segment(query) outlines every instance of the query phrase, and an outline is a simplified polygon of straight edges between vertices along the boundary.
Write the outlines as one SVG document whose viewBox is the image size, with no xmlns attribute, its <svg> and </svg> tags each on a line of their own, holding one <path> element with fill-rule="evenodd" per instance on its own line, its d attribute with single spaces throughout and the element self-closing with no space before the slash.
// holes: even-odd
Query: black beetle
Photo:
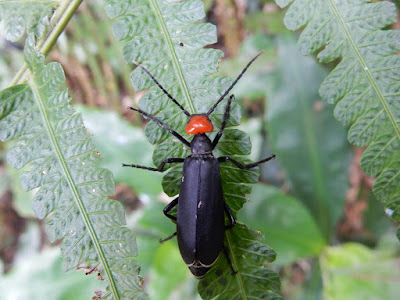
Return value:
<svg viewBox="0 0 400 300">
<path fill-rule="evenodd" d="M 176 235 L 178 240 L 178 244 L 182 258 L 192 273 L 197 278 L 202 278 L 216 261 L 221 251 L 224 251 L 233 274 L 235 273 L 224 245 L 224 232 L 235 225 L 235 220 L 228 205 L 224 201 L 219 164 L 229 161 L 241 169 L 252 168 L 275 157 L 274 155 L 254 163 L 245 165 L 227 156 L 216 158 L 212 152 L 222 135 L 228 116 L 233 95 L 228 99 L 220 129 L 212 142 L 206 134 L 213 131 L 213 125 L 208 117 L 231 90 L 251 64 L 263 52 L 259 52 L 247 65 L 227 90 L 206 114 L 190 114 L 165 90 L 148 70 L 140 64 L 135 62 L 135 64 L 143 69 L 165 94 L 190 118 L 186 128 L 186 133 L 195 135 L 190 143 L 186 139 L 155 117 L 139 109 L 130 108 L 155 122 L 173 135 L 191 149 L 191 155 L 185 158 L 168 158 L 163 161 L 158 168 L 154 168 L 131 164 L 122 164 L 126 167 L 140 168 L 152 171 L 163 172 L 166 163 L 184 163 L 179 196 L 166 206 L 163 211 L 166 216 L 176 222 L 177 226 L 176 232 L 161 242 L 170 239 Z M 169 214 L 170 210 L 178 204 L 177 217 Z M 225 226 L 224 210 L 230 219 L 230 224 Z"/>
</svg>

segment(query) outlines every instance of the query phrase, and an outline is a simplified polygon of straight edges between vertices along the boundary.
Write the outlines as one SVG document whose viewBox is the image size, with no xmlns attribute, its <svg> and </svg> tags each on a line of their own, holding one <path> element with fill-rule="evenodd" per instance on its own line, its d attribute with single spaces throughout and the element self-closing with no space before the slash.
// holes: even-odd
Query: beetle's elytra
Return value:
<svg viewBox="0 0 400 300">
<path fill-rule="evenodd" d="M 221 126 L 215 138 L 211 141 L 205 133 L 212 132 L 214 128 L 209 116 L 219 104 L 228 94 L 247 69 L 262 52 L 259 52 L 248 64 L 225 92 L 206 113 L 190 115 L 177 100 L 168 93 L 147 69 L 139 63 L 134 63 L 144 70 L 157 85 L 189 118 L 186 128 L 186 133 L 195 135 L 191 142 L 172 129 L 155 117 L 139 109 L 128 107 L 150 119 L 169 132 L 191 150 L 191 154 L 185 158 L 167 158 L 156 168 L 149 167 L 132 164 L 122 164 L 126 167 L 140 168 L 152 171 L 163 172 L 166 163 L 183 163 L 183 173 L 179 196 L 164 208 L 164 215 L 176 222 L 177 228 L 175 233 L 162 241 L 165 241 L 177 235 L 178 244 L 182 258 L 192 273 L 197 278 L 202 278 L 212 266 L 222 251 L 224 252 L 231 268 L 232 274 L 236 273 L 231 263 L 227 252 L 224 247 L 224 236 L 225 230 L 235 226 L 235 220 L 229 208 L 224 199 L 220 173 L 220 163 L 230 162 L 242 169 L 248 169 L 273 159 L 274 155 L 254 163 L 245 165 L 227 156 L 216 158 L 212 153 L 222 135 L 228 118 L 231 103 L 234 98 L 233 94 L 228 98 Z M 178 212 L 176 217 L 168 212 L 178 204 Z M 230 221 L 229 225 L 224 224 L 224 215 L 226 211 Z"/>
</svg>

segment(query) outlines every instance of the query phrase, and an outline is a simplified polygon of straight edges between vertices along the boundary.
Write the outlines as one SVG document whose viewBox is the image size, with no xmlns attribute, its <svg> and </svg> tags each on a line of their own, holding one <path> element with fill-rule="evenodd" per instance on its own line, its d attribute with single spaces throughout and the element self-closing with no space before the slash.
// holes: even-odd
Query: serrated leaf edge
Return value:
<svg viewBox="0 0 400 300">
<path fill-rule="evenodd" d="M 373 88 L 375 93 L 380 101 L 393 128 L 396 133 L 398 139 L 400 140 L 400 129 L 397 125 L 393 114 L 387 104 L 385 97 L 382 92 L 368 67 L 356 45 L 343 18 L 341 16 L 336 4 L 332 0 L 328 0 L 332 11 L 337 19 L 349 43 L 354 54 L 365 73 Z"/>
<path fill-rule="evenodd" d="M 49 120 L 47 116 L 43 98 L 41 96 L 36 84 L 33 80 L 34 76 L 30 71 L 30 78 L 28 82 L 40 111 L 42 118 L 44 124 L 54 152 L 55 152 L 56 156 L 68 184 L 77 206 L 83 219 L 97 253 L 106 273 L 113 295 L 115 299 L 120 299 L 116 285 L 109 266 L 95 231 L 89 219 L 89 217 L 82 200 L 77 190 L 71 175 L 63 157 L 61 149 L 58 143 Z"/>
<path fill-rule="evenodd" d="M 190 113 L 194 113 L 195 111 L 193 104 L 193 101 L 190 95 L 189 90 L 183 75 L 176 52 L 172 43 L 172 39 L 170 35 L 164 20 L 160 9 L 156 0 L 149 0 L 152 9 L 155 13 L 156 18 L 161 29 L 167 46 L 170 53 L 171 59 L 176 75 L 176 77 L 179 83 L 185 98 L 185 102 L 188 108 Z"/>
</svg>

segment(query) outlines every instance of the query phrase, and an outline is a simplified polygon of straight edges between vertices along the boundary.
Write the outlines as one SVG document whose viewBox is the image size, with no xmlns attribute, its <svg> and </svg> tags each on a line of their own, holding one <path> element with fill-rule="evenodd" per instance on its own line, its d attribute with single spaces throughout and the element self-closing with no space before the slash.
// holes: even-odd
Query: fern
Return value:
<svg viewBox="0 0 400 300">
<path fill-rule="evenodd" d="M 400 38 L 400 31 L 380 29 L 395 22 L 397 18 L 395 4 L 386 1 L 376 2 L 361 0 L 350 1 L 340 0 L 323 0 L 294 1 L 276 0 L 282 8 L 292 2 L 285 17 L 285 23 L 288 28 L 294 30 L 307 24 L 298 41 L 299 48 L 303 54 L 309 54 L 323 48 L 318 54 L 319 61 L 327 63 L 341 57 L 341 61 L 320 86 L 320 93 L 327 102 L 336 104 L 334 114 L 337 119 L 349 128 L 348 138 L 351 143 L 359 147 L 369 146 L 362 157 L 361 166 L 366 174 L 377 178 L 373 188 L 375 195 L 393 211 L 393 219 L 400 221 L 400 206 L 398 202 L 400 191 L 399 181 L 400 177 L 400 110 L 397 103 L 400 95 L 400 58 L 397 53 L 400 49 L 398 42 Z"/>
<path fill-rule="evenodd" d="M 231 79 L 216 75 L 218 63 L 222 56 L 222 52 L 214 49 L 203 49 L 203 47 L 216 41 L 216 31 L 213 25 L 198 22 L 205 16 L 202 3 L 197 0 L 180 1 L 152 0 L 108 0 L 106 7 L 107 14 L 114 20 L 113 33 L 123 44 L 123 54 L 127 63 L 132 65 L 132 61 L 137 61 L 143 64 L 172 95 L 191 113 L 202 113 L 207 111 L 231 83 Z M 140 100 L 139 107 L 150 114 L 157 114 L 158 118 L 185 137 L 191 139 L 184 131 L 187 118 L 177 106 L 170 101 L 140 68 L 136 68 L 131 74 L 132 83 L 136 91 L 148 90 Z M 246 201 L 246 195 L 252 190 L 248 184 L 258 181 L 258 170 L 242 171 L 228 163 L 220 165 L 225 201 L 236 213 Z M 157 145 L 152 159 L 157 166 L 166 157 L 186 157 L 190 152 L 166 131 L 150 121 L 144 130 L 150 142 Z M 247 161 L 241 156 L 250 154 L 251 147 L 248 135 L 238 130 L 227 129 L 218 145 L 217 155 L 231 155 L 242 161 Z M 164 191 L 171 196 L 178 195 L 182 171 L 182 166 L 171 166 L 163 181 Z M 248 253 L 255 250 L 255 256 L 249 256 L 249 260 L 239 263 L 233 262 L 235 268 L 240 272 L 247 270 L 247 266 L 265 270 L 264 262 L 255 257 L 265 254 L 258 248 L 246 243 Z M 248 229 L 238 228 L 227 231 L 227 238 L 230 242 L 230 255 L 237 256 L 237 250 L 234 245 L 240 244 L 239 231 L 251 241 L 254 233 Z M 264 292 L 270 288 L 273 292 L 264 299 L 275 299 L 271 295 L 279 295 L 279 279 L 266 271 L 258 275 L 267 283 Z M 247 290 L 243 285 L 242 276 L 235 276 L 230 287 L 239 290 L 239 295 L 259 297 L 262 293 L 253 286 Z M 241 118 L 239 106 L 233 103 L 227 127 L 238 125 Z M 219 128 L 225 107 L 222 103 L 211 116 L 215 127 Z M 216 266 L 206 276 L 205 280 L 214 276 L 220 269 Z M 218 295 L 217 286 L 211 286 L 215 291 L 205 294 L 206 298 Z M 220 264 L 226 273 L 230 268 L 225 264 Z M 225 258 L 221 255 L 219 261 Z"/>
<path fill-rule="evenodd" d="M 52 0 L 42 1 L 20 0 L 4 0 L 0 2 L 0 24 L 6 38 L 7 39 L 14 42 L 21 38 L 25 31 L 27 31 L 39 38 L 45 34 L 49 21 L 49 17 L 52 13 L 52 9 L 58 5 L 58 1 Z"/>
<path fill-rule="evenodd" d="M 146 298 L 140 286 L 139 269 L 138 263 L 131 259 L 136 255 L 135 239 L 127 228 L 121 227 L 125 224 L 124 212 L 121 205 L 116 201 L 106 198 L 115 192 L 112 176 L 108 170 L 95 168 L 99 158 L 90 137 L 83 125 L 81 115 L 76 113 L 69 104 L 67 91 L 63 88 L 65 81 L 63 70 L 58 63 L 44 64 L 44 56 L 27 44 L 25 48 L 25 59 L 30 71 L 28 84 L 23 84 L 11 87 L 0 93 L 0 140 L 5 141 L 17 139 L 15 146 L 7 153 L 7 159 L 13 167 L 20 168 L 29 165 L 21 177 L 22 187 L 27 190 L 38 188 L 33 201 L 33 207 L 38 217 L 46 220 L 46 231 L 51 243 L 63 238 L 61 249 L 64 259 L 64 268 L 68 270 L 81 266 L 98 269 L 106 284 L 105 299 L 139 299 Z"/>
<path fill-rule="evenodd" d="M 279 278 L 275 272 L 263 266 L 275 260 L 276 255 L 274 251 L 263 243 L 263 237 L 260 233 L 250 229 L 242 224 L 237 224 L 233 233 L 228 235 L 225 240 L 225 244 L 232 248 L 232 263 L 242 271 L 233 276 L 232 275 L 224 257 L 218 259 L 214 267 L 215 271 L 199 282 L 199 292 L 203 299 L 213 299 L 216 297 L 221 300 L 260 299 L 282 300 L 280 293 Z M 241 282 L 238 285 L 237 281 Z"/>
</svg>

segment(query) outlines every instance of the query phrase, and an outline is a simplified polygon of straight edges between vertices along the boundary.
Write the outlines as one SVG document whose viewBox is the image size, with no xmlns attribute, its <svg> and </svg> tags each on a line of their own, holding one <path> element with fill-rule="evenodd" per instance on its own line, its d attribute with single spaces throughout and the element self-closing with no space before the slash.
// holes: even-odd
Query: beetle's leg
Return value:
<svg viewBox="0 0 400 300">
<path fill-rule="evenodd" d="M 163 160 L 159 166 L 158 168 L 154 168 L 150 167 L 137 165 L 133 164 L 122 164 L 123 167 L 130 167 L 144 169 L 152 171 L 161 172 L 165 171 L 164 170 L 164 167 L 166 163 L 179 163 L 184 162 L 184 158 L 168 158 L 164 160 Z"/>
<path fill-rule="evenodd" d="M 175 221 L 178 219 L 174 216 L 169 214 L 169 211 L 177 205 L 179 197 L 177 197 L 166 206 L 163 210 L 164 215 L 170 219 L 174 221 Z M 164 239 L 162 239 L 161 238 L 160 243 L 162 243 L 171 239 L 177 235 L 177 232 L 174 232 L 173 234 Z"/>
<path fill-rule="evenodd" d="M 178 133 L 170 128 L 164 123 L 155 117 L 139 109 L 136 109 L 132 107 L 128 107 L 128 108 L 137 112 L 150 119 L 169 132 L 178 139 L 184 144 L 189 147 L 190 147 L 190 142 L 189 142 L 183 137 Z"/>
<path fill-rule="evenodd" d="M 238 168 L 243 169 L 249 169 L 257 166 L 260 164 L 268 161 L 275 158 L 275 154 L 271 155 L 271 156 L 257 162 L 250 164 L 244 165 L 228 156 L 220 157 L 218 159 L 219 162 L 225 162 L 229 161 L 236 165 Z"/>
<path fill-rule="evenodd" d="M 226 212 L 227 213 L 231 223 L 230 225 L 226 226 L 225 227 L 226 230 L 231 229 L 236 223 L 236 221 L 229 207 L 225 202 L 224 204 L 224 208 Z M 234 275 L 238 272 L 236 271 L 235 271 L 232 265 L 232 263 L 230 259 L 229 254 L 224 244 L 223 249 L 223 251 L 229 265 L 231 269 L 231 274 Z"/>
<path fill-rule="evenodd" d="M 164 243 L 164 242 L 169 240 L 176 236 L 177 234 L 177 232 L 174 232 L 173 234 L 164 239 L 160 239 L 159 243 L 160 241 L 160 243 Z"/>
<path fill-rule="evenodd" d="M 174 221 L 175 221 L 178 219 L 174 216 L 169 214 L 169 211 L 177 205 L 179 197 L 176 198 L 167 205 L 163 210 L 164 215 L 170 219 Z"/>
<path fill-rule="evenodd" d="M 215 137 L 212 143 L 212 149 L 214 149 L 218 143 L 219 139 L 221 138 L 222 134 L 227 122 L 228 114 L 229 116 L 230 107 L 231 103 L 234 98 L 234 95 L 231 95 L 228 100 L 227 103 L 220 129 L 216 136 Z"/>
<path fill-rule="evenodd" d="M 232 263 L 230 259 L 229 254 L 224 244 L 223 249 L 223 251 L 226 258 L 229 266 L 230 266 L 231 271 L 231 275 L 233 275 L 237 274 L 237 271 L 235 271 L 232 265 Z"/>
<path fill-rule="evenodd" d="M 236 225 L 236 221 L 229 207 L 225 202 L 224 204 L 225 207 L 224 207 L 227 214 L 230 220 L 230 225 L 225 226 L 226 231 L 227 230 L 230 229 L 234 226 Z"/>
</svg>

